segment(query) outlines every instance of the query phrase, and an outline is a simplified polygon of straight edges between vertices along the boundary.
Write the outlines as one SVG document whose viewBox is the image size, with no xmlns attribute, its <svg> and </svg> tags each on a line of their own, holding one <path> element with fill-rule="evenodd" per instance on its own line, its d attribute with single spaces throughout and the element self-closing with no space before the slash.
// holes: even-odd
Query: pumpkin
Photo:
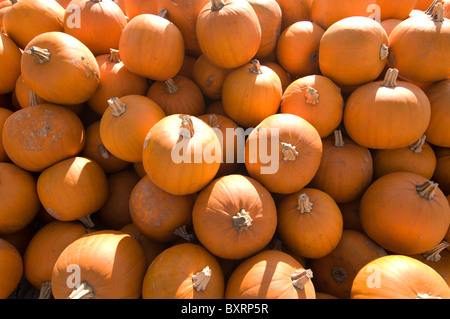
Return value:
<svg viewBox="0 0 450 319">
<path fill-rule="evenodd" d="M 23 79 L 22 75 L 18 75 L 20 76 L 17 78 L 14 90 L 14 97 L 17 101 L 19 108 L 24 108 L 33 105 L 39 104 L 43 104 L 47 103 L 46 101 L 36 95 L 35 93 L 31 91 Z"/>
<path fill-rule="evenodd" d="M 281 30 L 284 30 L 285 28 L 298 21 L 311 21 L 311 12 L 312 4 L 313 0 L 304 0 L 300 1 L 292 0 L 276 0 L 280 7 L 282 12 L 282 23 Z"/>
<path fill-rule="evenodd" d="M 200 243 L 214 255 L 226 259 L 241 259 L 246 258 L 262 250 L 271 240 L 276 230 L 277 220 L 276 206 L 270 192 L 254 179 L 238 174 L 231 174 L 216 179 L 207 186 L 198 194 L 192 212 L 192 220 L 195 233 Z"/>
<path fill-rule="evenodd" d="M 82 123 L 78 116 L 68 109 L 59 105 L 51 104 L 39 104 L 15 111 L 4 123 L 2 138 L 4 148 L 9 158 L 17 165 L 29 171 L 39 172 L 59 161 L 78 154 L 84 146 L 85 140 L 85 131 Z"/>
<path fill-rule="evenodd" d="M 197 40 L 202 54 L 206 56 L 209 61 L 221 68 L 236 68 L 244 65 L 250 61 L 258 51 L 261 41 L 261 28 L 260 23 L 254 9 L 248 1 L 232 0 L 212 0 L 202 8 L 197 17 L 196 26 L 196 30 Z"/>
<path fill-rule="evenodd" d="M 0 287 L 0 299 L 7 299 L 20 283 L 23 273 L 23 261 L 21 256 L 15 247 L 4 239 L 0 239 L 0 279 L 2 283 Z"/>
<path fill-rule="evenodd" d="M 103 206 L 107 199 L 108 193 L 108 182 L 105 173 L 99 164 L 87 158 L 76 156 L 61 161 L 47 168 L 40 173 L 37 182 L 37 191 L 40 201 L 47 212 L 56 219 L 62 221 L 71 221 L 80 220 L 89 228 L 94 227 L 90 215 L 96 212 Z"/>
<path fill-rule="evenodd" d="M 380 21 L 388 19 L 396 19 L 403 20 L 409 17 L 411 11 L 415 8 L 417 0 L 407 0 L 397 1 L 393 2 L 388 0 L 376 0 L 375 2 L 379 7 Z"/>
<path fill-rule="evenodd" d="M 148 176 L 144 176 L 138 182 L 132 190 L 129 197 L 129 209 L 131 220 L 143 235 L 156 242 L 163 243 L 168 243 L 178 238 L 177 233 L 177 229 L 185 225 L 191 224 L 192 218 L 192 208 L 194 203 L 194 199 L 193 195 L 174 195 L 167 192 L 155 185 Z"/>
<path fill-rule="evenodd" d="M 2 181 L 0 185 L 0 234 L 5 235 L 14 233 L 24 228 L 31 223 L 34 218 L 37 214 L 40 208 L 40 204 L 36 188 L 36 179 L 33 174 L 23 169 L 12 163 L 0 162 L 0 180 Z"/>
<path fill-rule="evenodd" d="M 341 239 L 343 228 L 343 218 L 338 206 L 331 196 L 320 190 L 312 188 L 305 188 L 297 192 L 289 195 L 282 199 L 277 206 L 278 217 L 277 232 L 283 244 L 291 251 L 306 258 L 320 258 L 325 256 L 335 249 Z"/>
<path fill-rule="evenodd" d="M 293 114 L 301 117 L 313 125 L 318 132 L 321 138 L 325 138 L 331 134 L 340 124 L 343 118 L 344 104 L 344 100 L 339 87 L 328 78 L 321 75 L 309 75 L 299 78 L 290 83 L 283 94 L 280 106 L 280 113 L 286 113 Z"/>
<path fill-rule="evenodd" d="M 444 11 L 444 17 L 448 19 L 450 19 L 450 2 L 448 2 L 448 0 L 446 1 L 441 2 L 443 3 Z"/>
<path fill-rule="evenodd" d="M 430 144 L 426 141 L 426 137 L 424 134 L 418 141 L 407 147 L 392 149 L 383 149 L 373 150 L 373 162 L 374 178 L 376 179 L 391 172 L 402 171 L 407 171 L 421 175 L 428 179 L 431 179 L 436 167 L 436 156 Z"/>
<path fill-rule="evenodd" d="M 0 107 L 0 162 L 5 162 L 9 161 L 9 159 L 5 151 L 2 140 L 2 136 L 4 123 L 5 123 L 9 116 L 13 114 L 13 111 L 9 109 L 4 107 Z"/>
<path fill-rule="evenodd" d="M 104 204 L 95 216 L 99 218 L 101 224 L 110 229 L 119 229 L 132 222 L 129 207 L 129 200 L 133 189 L 140 179 L 139 175 L 134 170 L 128 169 L 107 175 L 108 185 L 108 198 Z"/>
<path fill-rule="evenodd" d="M 279 63 L 280 62 L 270 61 L 266 61 L 262 64 L 267 67 L 268 67 L 274 71 L 278 76 L 280 80 L 282 88 L 282 92 L 284 92 L 288 86 L 292 82 L 292 78 L 291 74 L 284 69 Z"/>
<path fill-rule="evenodd" d="M 24 275 L 28 282 L 36 288 L 40 290 L 39 299 L 50 299 L 52 295 L 51 278 L 53 268 L 60 254 L 70 243 L 86 234 L 87 230 L 81 223 L 71 222 L 54 221 L 45 225 L 37 231 L 30 241 L 25 251 L 23 259 L 24 265 Z"/>
<path fill-rule="evenodd" d="M 383 176 L 373 182 L 362 196 L 360 206 L 360 215 L 361 223 L 366 234 L 385 249 L 394 253 L 411 255 L 422 253 L 431 249 L 443 240 L 450 225 L 450 206 L 445 196 L 439 188 L 437 183 L 431 181 L 420 175 L 408 172 L 394 172 Z"/>
<path fill-rule="evenodd" d="M 267 117 L 276 113 L 279 108 L 283 92 L 280 79 L 275 71 L 263 65 L 262 66 L 258 60 L 254 59 L 251 62 L 232 71 L 226 78 L 223 84 L 222 93 L 222 104 L 227 115 L 240 126 L 247 128 L 256 126 Z"/>
<path fill-rule="evenodd" d="M 369 262 L 387 254 L 385 250 L 372 241 L 367 235 L 359 231 L 344 229 L 341 240 L 335 249 L 329 254 L 321 258 L 310 260 L 309 266 L 314 273 L 313 282 L 316 290 L 333 295 L 340 299 L 349 299 L 353 280 L 359 271 Z"/>
<path fill-rule="evenodd" d="M 387 64 L 388 48 L 388 36 L 381 24 L 368 17 L 352 16 L 338 21 L 328 28 L 324 33 L 321 39 L 319 47 L 319 67 L 322 75 L 328 77 L 337 84 L 346 86 L 361 85 L 368 82 L 374 81 L 381 73 Z"/>
<path fill-rule="evenodd" d="M 76 38 L 86 45 L 95 56 L 109 53 L 111 48 L 117 49 L 118 47 L 121 34 L 127 23 L 126 16 L 117 4 L 112 0 L 72 0 L 69 4 L 65 11 L 64 20 L 64 32 Z"/>
<path fill-rule="evenodd" d="M 94 93 L 99 83 L 99 68 L 94 56 L 88 48 L 82 43 L 71 35 L 61 32 L 47 32 L 37 36 L 31 40 L 25 48 L 21 61 L 21 73 L 25 82 L 31 90 L 46 101 L 52 103 L 66 105 L 71 105 L 86 102 Z"/>
<path fill-rule="evenodd" d="M 359 198 L 371 183 L 373 175 L 373 160 L 370 150 L 356 143 L 346 136 L 343 136 L 342 131 L 338 129 L 334 131 L 334 136 L 330 136 L 322 140 L 323 149 L 322 159 L 318 169 L 310 185 L 327 193 L 338 203 L 344 203 L 353 201 Z"/>
<path fill-rule="evenodd" d="M 203 247 L 196 244 L 185 243 L 169 247 L 156 257 L 147 270 L 142 285 L 142 299 L 222 299 L 224 294 L 224 279 L 223 272 L 219 263 L 215 257 Z"/>
<path fill-rule="evenodd" d="M 221 100 L 214 100 L 212 101 L 206 105 L 205 113 L 203 116 L 207 114 L 213 114 L 227 116 L 227 115 L 224 109 L 223 110 L 223 105 Z"/>
<path fill-rule="evenodd" d="M 375 81 L 358 87 L 347 99 L 344 109 L 343 122 L 349 137 L 357 143 L 368 148 L 379 149 L 389 149 L 405 147 L 417 141 L 425 132 L 430 122 L 431 112 L 430 102 L 422 89 L 415 85 L 405 81 L 397 80 L 398 69 L 389 69 L 383 81 Z"/>
<path fill-rule="evenodd" d="M 370 262 L 360 270 L 354 280 L 351 290 L 351 299 L 446 299 L 450 298 L 450 288 L 442 277 L 434 269 L 420 261 L 411 257 L 402 255 L 391 255 L 378 258 Z"/>
<path fill-rule="evenodd" d="M 445 147 L 450 147 L 450 134 L 447 126 L 450 125 L 450 111 L 448 107 L 448 99 L 450 96 L 450 79 L 446 79 L 432 84 L 424 90 L 430 102 L 431 110 L 431 116 L 429 124 L 425 133 L 428 141 L 429 142 L 436 146 Z"/>
<path fill-rule="evenodd" d="M 64 8 L 54 0 L 22 0 L 18 1 L 15 1 L 9 10 L 5 12 L 3 19 L 3 28 L 5 33 L 12 38 L 17 45 L 23 50 L 33 38 L 41 34 L 48 32 L 63 32 L 64 30 L 63 24 L 64 14 Z"/>
<path fill-rule="evenodd" d="M 216 133 L 209 125 L 196 117 L 183 114 L 175 114 L 167 116 L 154 125 L 147 134 L 142 153 L 142 161 L 145 172 L 151 179 L 154 184 L 171 194 L 180 195 L 192 194 L 202 189 L 211 182 L 220 168 L 221 156 L 221 145 Z"/>
<path fill-rule="evenodd" d="M 342 214 L 343 220 L 344 229 L 355 230 L 355 231 L 364 232 L 364 231 L 361 224 L 359 213 L 360 203 L 360 198 L 350 202 L 344 203 L 339 203 L 338 205 Z"/>
<path fill-rule="evenodd" d="M 434 7 L 430 15 L 420 15 L 406 19 L 395 28 L 391 33 L 389 37 L 389 52 L 388 63 L 389 67 L 398 69 L 401 77 L 404 79 L 416 82 L 425 83 L 435 82 L 446 79 L 450 73 L 450 21 L 443 17 L 443 8 L 442 3 L 437 3 Z M 423 50 L 429 47 L 433 47 L 433 50 Z"/>
<path fill-rule="evenodd" d="M 167 12 L 163 11 L 161 15 L 149 14 L 142 14 L 130 20 L 122 32 L 119 43 L 119 49 L 122 61 L 127 69 L 132 72 L 141 76 L 157 81 L 164 81 L 173 77 L 180 71 L 183 61 L 185 53 L 184 40 L 181 32 L 174 24 L 164 17 Z"/>
<path fill-rule="evenodd" d="M 0 239 L 1 238 L 7 241 L 13 245 L 18 251 L 23 258 L 26 249 L 30 241 L 35 234 L 35 231 L 36 233 L 34 222 L 36 221 L 37 215 L 34 220 L 25 227 L 16 232 L 10 234 L 4 235 L 0 235 Z"/>
<path fill-rule="evenodd" d="M 145 95 L 155 101 L 162 109 L 166 115 L 179 114 L 187 114 L 195 116 L 198 116 L 204 113 L 205 109 L 205 100 L 201 90 L 197 84 L 192 79 L 180 75 L 178 75 L 173 78 L 163 81 L 157 81 L 152 84 Z"/>
<path fill-rule="evenodd" d="M 290 25 L 284 29 L 278 38 L 276 49 L 276 54 L 277 60 L 284 69 L 291 74 L 298 77 L 302 77 L 320 73 L 319 62 L 319 47 L 321 39 L 325 31 L 316 23 L 309 21 L 299 21 Z"/>
<path fill-rule="evenodd" d="M 106 149 L 119 159 L 130 162 L 138 162 L 142 161 L 142 150 L 147 133 L 156 123 L 165 117 L 165 114 L 159 105 L 153 100 L 145 96 L 139 95 L 126 95 L 128 96 L 115 97 L 108 100 L 109 108 L 105 110 L 100 122 L 100 137 Z"/>
<path fill-rule="evenodd" d="M 138 0 L 124 0 L 124 5 L 126 14 L 130 20 L 136 16 L 142 14 L 157 14 L 158 12 L 158 1 Z"/>
<path fill-rule="evenodd" d="M 415 5 L 414 8 L 414 9 L 422 11 L 426 11 L 432 4 L 435 1 L 431 0 L 417 0 Z"/>
<path fill-rule="evenodd" d="M 284 113 L 271 115 L 262 121 L 249 135 L 246 141 L 245 148 L 245 166 L 250 176 L 260 182 L 272 193 L 289 194 L 300 190 L 306 186 L 313 178 L 319 167 L 322 155 L 322 141 L 318 132 L 311 124 L 299 116 L 291 114 Z"/>
<path fill-rule="evenodd" d="M 449 247 L 449 243 L 444 240 L 435 247 L 428 251 L 422 254 L 408 256 L 418 260 L 429 266 L 439 273 L 449 285 L 450 281 L 450 252 L 447 248 Z"/>
<path fill-rule="evenodd" d="M 4 94 L 9 93 L 14 91 L 16 81 L 20 74 L 21 62 L 21 58 L 22 54 L 19 48 L 11 38 L 4 33 L 0 31 L 0 67 L 2 70 L 2 76 L 0 80 L 0 94 Z"/>
<path fill-rule="evenodd" d="M 88 106 L 98 114 L 101 116 L 109 106 L 108 99 L 118 96 L 134 95 L 145 95 L 147 91 L 148 87 L 147 79 L 131 72 L 126 68 L 121 60 L 119 51 L 111 48 L 109 54 L 103 54 L 95 57 L 99 66 L 99 84 L 95 92 L 87 102 Z"/>
<path fill-rule="evenodd" d="M 126 168 L 130 165 L 130 163 L 118 158 L 109 152 L 104 145 L 101 139 L 100 134 L 100 119 L 87 126 L 85 130 L 85 145 L 81 151 L 79 155 L 91 159 L 101 166 L 105 173 L 113 173 L 121 171 Z"/>
<path fill-rule="evenodd" d="M 197 57 L 190 56 L 185 54 L 182 65 L 179 72 L 177 74 L 188 78 L 192 80 L 194 80 L 193 75 L 194 64 L 196 63 L 197 59 Z"/>
<path fill-rule="evenodd" d="M 392 18 L 388 19 L 387 19 L 380 21 L 381 25 L 385 30 L 388 36 L 389 38 L 389 36 L 392 31 L 399 23 L 403 21 L 403 20 Z"/>
<path fill-rule="evenodd" d="M 129 234 L 113 230 L 94 231 L 75 240 L 62 251 L 56 262 L 52 272 L 51 282 L 52 290 L 55 299 L 136 299 L 140 297 L 142 284 L 146 267 L 146 258 L 139 242 Z"/>
<path fill-rule="evenodd" d="M 447 152 L 448 148 L 436 150 L 436 159 L 437 157 L 436 167 L 433 175 L 432 180 L 438 183 L 439 187 L 444 193 L 446 195 L 450 195 L 450 153 Z"/>
<path fill-rule="evenodd" d="M 313 276 L 311 269 L 305 269 L 298 261 L 288 254 L 277 250 L 266 250 L 248 258 L 238 265 L 231 275 L 227 282 L 225 294 L 225 299 L 316 299 L 315 287 L 311 280 Z"/>
<path fill-rule="evenodd" d="M 146 173 L 143 167 L 143 166 L 142 162 L 134 162 L 133 164 L 133 168 L 136 173 L 142 178 L 142 177 L 146 176 Z"/>
</svg>

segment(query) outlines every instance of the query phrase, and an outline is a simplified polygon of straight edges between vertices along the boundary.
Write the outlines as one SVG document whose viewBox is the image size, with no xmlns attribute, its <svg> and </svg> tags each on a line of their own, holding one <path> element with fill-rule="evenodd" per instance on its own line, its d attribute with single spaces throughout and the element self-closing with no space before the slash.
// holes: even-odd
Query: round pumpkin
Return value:
<svg viewBox="0 0 450 319">
<path fill-rule="evenodd" d="M 272 61 L 266 61 L 262 64 L 267 67 L 268 67 L 274 71 L 278 76 L 281 82 L 282 90 L 283 93 L 292 81 L 292 77 L 290 73 L 285 70 L 279 63 L 280 62 Z"/>
<path fill-rule="evenodd" d="M 311 11 L 313 0 L 304 0 L 300 1 L 294 0 L 276 0 L 280 7 L 282 12 L 282 21 L 281 30 L 284 30 L 285 28 L 298 21 L 311 21 Z"/>
<path fill-rule="evenodd" d="M 428 141 L 429 142 L 436 146 L 445 147 L 450 147 L 450 134 L 447 126 L 450 125 L 450 111 L 448 105 L 448 98 L 450 98 L 450 79 L 446 79 L 432 84 L 424 90 L 430 102 L 431 110 L 431 115 L 430 122 L 425 133 Z"/>
<path fill-rule="evenodd" d="M 0 32 L 0 67 L 2 70 L 2 75 L 0 79 L 0 94 L 4 94 L 13 92 L 15 87 L 16 82 L 21 72 L 21 58 L 22 54 L 19 48 L 13 40 L 3 32 Z"/>
<path fill-rule="evenodd" d="M 126 14 L 130 20 L 136 16 L 142 14 L 146 14 L 148 13 L 153 14 L 157 14 L 158 12 L 158 2 L 156 1 L 140 0 L 124 0 L 124 5 Z"/>
<path fill-rule="evenodd" d="M 379 7 L 380 16 L 380 20 L 392 19 L 396 19 L 403 20 L 409 17 L 411 11 L 415 8 L 417 0 L 405 0 L 397 1 L 393 2 L 388 0 L 376 0 L 376 3 Z"/>
<path fill-rule="evenodd" d="M 361 224 L 359 213 L 360 203 L 360 198 L 350 202 L 344 203 L 339 203 L 338 205 L 341 211 L 343 218 L 344 229 L 355 230 L 355 231 L 364 232 L 364 231 Z"/>
<path fill-rule="evenodd" d="M 392 18 L 391 19 L 387 19 L 383 20 L 380 22 L 382 27 L 384 28 L 388 36 L 389 38 L 389 36 L 392 31 L 399 23 L 403 21 L 403 20 Z"/>
<path fill-rule="evenodd" d="M 20 283 L 23 273 L 23 261 L 21 256 L 15 247 L 4 239 L 0 239 L 0 279 L 2 283 L 0 287 L 0 299 L 7 299 Z"/>
<path fill-rule="evenodd" d="M 432 180 L 438 183 L 439 187 L 444 193 L 446 195 L 450 195 L 450 153 L 446 152 L 449 148 L 443 148 L 445 149 L 436 150 L 436 159 L 437 157 L 436 167 L 433 175 Z"/>
<path fill-rule="evenodd" d="M 9 159 L 5 151 L 2 140 L 3 128 L 4 124 L 8 118 L 9 116 L 13 114 L 13 111 L 9 109 L 4 107 L 0 107 L 0 162 L 5 162 L 9 161 Z"/>
</svg>

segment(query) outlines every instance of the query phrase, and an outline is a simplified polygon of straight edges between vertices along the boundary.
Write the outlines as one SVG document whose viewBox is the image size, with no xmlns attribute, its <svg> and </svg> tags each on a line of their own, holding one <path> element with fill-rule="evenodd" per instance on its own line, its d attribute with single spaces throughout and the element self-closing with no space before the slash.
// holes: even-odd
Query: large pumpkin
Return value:
<svg viewBox="0 0 450 319">
<path fill-rule="evenodd" d="M 448 102 L 450 98 L 450 79 L 446 79 L 432 84 L 425 89 L 425 93 L 430 101 L 431 109 L 431 116 L 429 124 L 425 133 L 428 141 L 434 145 L 442 147 L 450 147 L 450 133 L 448 128 L 450 124 L 450 109 L 448 106 Z"/>
<path fill-rule="evenodd" d="M 7 299 L 14 290 L 18 286 L 23 274 L 23 262 L 22 257 L 18 251 L 14 246 L 4 239 L 0 239 L 0 279 L 2 283 L 0 287 L 0 299 Z"/>
<path fill-rule="evenodd" d="M 21 66 L 21 58 L 22 54 L 19 48 L 11 38 L 4 33 L 2 31 L 0 34 L 0 67 L 2 70 L 2 75 L 0 79 L 0 94 L 4 94 L 14 92 L 15 84 L 21 72 L 20 70 Z"/>
</svg>

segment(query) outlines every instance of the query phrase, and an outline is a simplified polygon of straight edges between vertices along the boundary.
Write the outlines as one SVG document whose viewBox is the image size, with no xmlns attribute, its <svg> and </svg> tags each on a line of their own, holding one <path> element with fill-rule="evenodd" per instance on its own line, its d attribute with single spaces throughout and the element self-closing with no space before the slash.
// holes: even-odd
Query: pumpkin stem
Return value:
<svg viewBox="0 0 450 319">
<path fill-rule="evenodd" d="M 425 14 L 431 15 L 433 12 L 436 5 L 439 1 L 440 0 L 434 0 L 431 4 L 427 9 L 425 12 Z"/>
<path fill-rule="evenodd" d="M 297 210 L 299 210 L 301 214 L 305 213 L 309 213 L 312 211 L 313 203 L 309 201 L 309 196 L 305 193 L 303 193 L 299 195 L 298 199 Z"/>
<path fill-rule="evenodd" d="M 34 106 L 39 104 L 38 101 L 36 93 L 34 91 L 30 90 L 29 93 L 29 106 Z"/>
<path fill-rule="evenodd" d="M 34 46 L 32 46 L 24 52 L 32 56 L 35 60 L 37 62 L 40 64 L 43 64 L 49 61 L 50 61 L 51 54 L 49 50 L 48 49 L 44 49 Z"/>
<path fill-rule="evenodd" d="M 434 22 L 438 22 L 442 23 L 444 20 L 444 10 L 442 2 L 438 2 L 434 7 L 432 12 L 431 17 Z"/>
<path fill-rule="evenodd" d="M 233 224 L 233 228 L 237 229 L 239 233 L 243 230 L 248 230 L 248 227 L 251 226 L 253 220 L 250 215 L 245 209 L 242 209 L 232 217 Z"/>
<path fill-rule="evenodd" d="M 255 59 L 252 59 L 251 61 L 252 65 L 249 70 L 253 73 L 256 74 L 262 74 L 261 67 L 259 60 Z"/>
<path fill-rule="evenodd" d="M 78 219 L 85 227 L 89 228 L 93 228 L 95 225 L 92 220 L 90 215 L 86 216 L 85 216 Z"/>
<path fill-rule="evenodd" d="M 168 10 L 166 9 L 162 9 L 158 12 L 158 16 L 159 16 L 163 18 L 167 18 L 168 12 Z"/>
<path fill-rule="evenodd" d="M 175 83 L 173 79 L 169 79 L 165 81 L 166 87 L 165 91 L 169 94 L 173 94 L 177 93 L 179 89 L 178 87 Z"/>
<path fill-rule="evenodd" d="M 111 157 L 111 153 L 106 149 L 106 147 L 102 144 L 98 146 L 97 150 L 100 154 L 103 159 L 107 159 Z"/>
<path fill-rule="evenodd" d="M 179 237 L 189 242 L 195 242 L 195 236 L 187 231 L 187 225 L 183 225 L 174 230 L 174 234 Z"/>
<path fill-rule="evenodd" d="M 436 262 L 440 261 L 441 257 L 440 253 L 450 245 L 447 241 L 444 240 L 439 244 L 433 248 L 426 252 L 422 254 L 424 258 L 428 261 Z"/>
<path fill-rule="evenodd" d="M 112 110 L 112 114 L 117 117 L 121 116 L 122 114 L 126 112 L 126 104 L 121 101 L 118 97 L 114 97 L 107 100 L 107 101 L 109 105 Z"/>
<path fill-rule="evenodd" d="M 72 291 L 72 292 L 67 299 L 93 299 L 95 296 L 95 294 L 92 286 L 90 285 L 85 281 L 83 281 L 76 289 Z"/>
<path fill-rule="evenodd" d="M 194 288 L 198 291 L 205 291 L 205 290 L 210 279 L 212 274 L 212 272 L 209 266 L 206 266 L 201 272 L 197 272 L 192 278 Z"/>
<path fill-rule="evenodd" d="M 424 135 L 422 135 L 420 139 L 414 143 L 410 145 L 409 146 L 410 150 L 414 152 L 415 153 L 421 153 L 422 151 L 423 145 L 424 145 L 426 140 L 426 136 Z"/>
<path fill-rule="evenodd" d="M 293 286 L 297 289 L 302 290 L 307 283 L 310 282 L 313 277 L 313 274 L 311 269 L 303 269 L 299 270 L 296 270 L 291 276 L 291 281 Z"/>
<path fill-rule="evenodd" d="M 308 86 L 306 90 L 305 97 L 306 103 L 309 104 L 315 105 L 319 103 L 319 96 L 318 91 L 314 88 Z"/>
<path fill-rule="evenodd" d="M 291 161 L 295 161 L 299 153 L 296 151 L 296 147 L 290 144 L 291 143 L 286 143 L 282 142 L 281 144 L 282 148 L 281 150 L 283 154 L 283 160 L 287 161 L 287 160 Z"/>
<path fill-rule="evenodd" d="M 222 9 L 225 5 L 224 1 L 222 0 L 211 0 L 211 11 L 218 11 Z"/>
<path fill-rule="evenodd" d="M 181 124 L 180 128 L 179 133 L 180 136 L 186 138 L 192 138 L 192 137 L 194 134 L 194 129 L 192 120 L 190 116 L 188 115 L 180 115 L 181 121 L 182 121 Z"/>
<path fill-rule="evenodd" d="M 110 62 L 115 63 L 120 63 L 121 61 L 120 57 L 119 50 L 110 48 L 110 54 L 108 58 Z"/>
<path fill-rule="evenodd" d="M 389 54 L 389 50 L 388 46 L 384 43 L 382 43 L 380 47 L 380 61 L 385 59 L 387 58 Z"/>
<path fill-rule="evenodd" d="M 208 117 L 208 125 L 213 128 L 220 128 L 220 127 L 217 121 L 217 116 L 214 114 L 210 114 Z"/>
<path fill-rule="evenodd" d="M 348 276 L 348 275 L 345 269 L 341 267 L 334 267 L 331 271 L 332 278 L 339 284 L 341 284 L 345 282 L 347 280 Z"/>
<path fill-rule="evenodd" d="M 334 146 L 337 147 L 344 147 L 345 145 L 343 137 L 342 132 L 341 130 L 335 130 L 334 133 Z"/>
<path fill-rule="evenodd" d="M 384 79 L 384 80 L 381 84 L 381 86 L 387 87 L 394 88 L 397 86 L 396 82 L 398 77 L 399 72 L 398 69 L 393 68 L 389 68 L 386 73 Z"/>
<path fill-rule="evenodd" d="M 416 185 L 416 189 L 419 195 L 424 198 L 430 200 L 435 196 L 436 191 L 438 187 L 438 185 L 439 184 L 429 180 L 423 184 L 419 185 Z"/>
<path fill-rule="evenodd" d="M 41 283 L 41 287 L 39 293 L 38 299 L 51 299 L 52 290 L 51 286 L 51 282 L 49 279 L 48 281 L 44 281 Z"/>
</svg>

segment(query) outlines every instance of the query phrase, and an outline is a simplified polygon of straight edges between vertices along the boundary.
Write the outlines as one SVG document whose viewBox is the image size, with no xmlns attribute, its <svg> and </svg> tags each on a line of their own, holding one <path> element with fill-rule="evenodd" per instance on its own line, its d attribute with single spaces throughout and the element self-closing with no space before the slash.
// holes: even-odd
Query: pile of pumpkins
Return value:
<svg viewBox="0 0 450 319">
<path fill-rule="evenodd" d="M 260 299 L 383 299 L 450 298 L 450 1 L 438 0 L 151 0 L 1 0 L 0 13 L 0 298 L 79 299 L 174 299 Z"/>
</svg>

